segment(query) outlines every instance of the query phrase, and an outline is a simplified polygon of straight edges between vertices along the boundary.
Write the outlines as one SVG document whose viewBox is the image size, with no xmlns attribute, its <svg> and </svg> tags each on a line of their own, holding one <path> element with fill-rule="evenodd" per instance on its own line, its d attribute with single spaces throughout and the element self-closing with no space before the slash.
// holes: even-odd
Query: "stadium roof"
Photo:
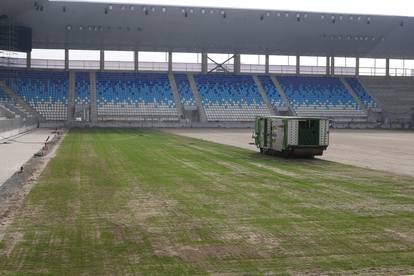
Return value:
<svg viewBox="0 0 414 276">
<path fill-rule="evenodd" d="M 215 8 L 164 6 L 74 2 L 51 2 L 44 0 L 1 0 L 0 5 L 1 16 L 6 15 L 17 25 L 33 27 L 33 48 L 53 48 L 125 50 L 134 50 L 233 53 L 305 55 L 378 57 L 405 58 L 414 58 L 414 18 L 410 17 L 322 13 Z"/>
</svg>

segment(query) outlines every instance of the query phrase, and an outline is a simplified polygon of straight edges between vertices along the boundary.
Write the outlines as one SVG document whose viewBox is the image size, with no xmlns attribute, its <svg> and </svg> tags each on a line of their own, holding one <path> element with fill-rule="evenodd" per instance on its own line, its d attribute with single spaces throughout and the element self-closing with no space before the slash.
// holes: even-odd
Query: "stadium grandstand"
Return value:
<svg viewBox="0 0 414 276">
<path fill-rule="evenodd" d="M 139 126 L 181 127 L 196 126 L 220 126 L 241 127 L 252 126 L 255 117 L 261 115 L 292 115 L 329 117 L 336 128 L 413 128 L 413 82 L 414 68 L 411 35 L 413 19 L 409 17 L 282 11 L 116 4 L 19 0 L 19 6 L 8 0 L 2 2 L 1 27 L 6 30 L 2 38 L 2 54 L 0 61 L 3 113 L 26 115 L 37 119 L 41 125 L 99 125 L 116 126 L 118 122 Z M 120 60 L 111 58 L 111 53 L 120 53 L 129 58 Z M 76 53 L 85 50 L 84 59 L 76 58 Z M 52 25 L 44 21 L 45 16 L 57 23 Z M 29 35 L 31 39 L 19 39 L 23 34 Z M 27 52 L 18 52 L 19 48 L 27 48 Z M 394 29 L 392 35 L 387 34 L 390 28 Z M 180 59 L 180 55 L 188 55 L 186 59 Z M 173 22 L 167 27 L 164 22 Z"/>
<path fill-rule="evenodd" d="M 410 0 L 335 1 L 319 0 L 208 0 L 0 0 L 0 275 L 387 275 L 414 275 L 414 6 Z M 369 13 L 380 4 L 391 9 L 400 3 L 406 15 Z M 317 8 L 337 4 L 336 12 Z M 302 3 L 293 9 L 283 8 L 294 1 Z M 238 5 L 219 6 L 230 1 Z"/>
</svg>

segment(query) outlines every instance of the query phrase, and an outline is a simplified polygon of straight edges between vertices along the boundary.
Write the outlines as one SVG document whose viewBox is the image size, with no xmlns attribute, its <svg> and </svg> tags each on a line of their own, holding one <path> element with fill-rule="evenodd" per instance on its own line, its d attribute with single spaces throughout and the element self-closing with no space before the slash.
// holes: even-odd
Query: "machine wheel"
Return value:
<svg viewBox="0 0 414 276">
<path fill-rule="evenodd" d="M 260 153 L 263 154 L 264 153 L 264 149 L 262 148 L 260 148 Z"/>
</svg>

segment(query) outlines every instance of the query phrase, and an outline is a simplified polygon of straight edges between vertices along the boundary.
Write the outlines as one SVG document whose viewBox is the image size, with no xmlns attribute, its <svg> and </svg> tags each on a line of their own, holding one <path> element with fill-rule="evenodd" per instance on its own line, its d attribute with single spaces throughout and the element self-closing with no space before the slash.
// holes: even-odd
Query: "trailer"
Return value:
<svg viewBox="0 0 414 276">
<path fill-rule="evenodd" d="M 324 150 L 326 150 L 329 144 L 329 128 L 330 120 L 325 118 L 309 117 L 279 116 L 261 116 L 256 118 L 255 129 L 253 136 L 255 140 L 255 145 L 259 148 L 261 153 L 276 154 L 291 157 L 310 157 L 322 155 Z"/>
</svg>

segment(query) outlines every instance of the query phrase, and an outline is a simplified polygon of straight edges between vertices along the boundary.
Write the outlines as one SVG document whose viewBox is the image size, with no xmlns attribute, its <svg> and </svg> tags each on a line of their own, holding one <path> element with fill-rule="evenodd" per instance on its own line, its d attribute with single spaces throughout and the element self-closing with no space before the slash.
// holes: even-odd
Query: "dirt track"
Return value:
<svg viewBox="0 0 414 276">
<path fill-rule="evenodd" d="M 327 160 L 379 170 L 386 171 L 398 174 L 402 174 L 414 176 L 414 132 L 406 131 L 378 130 L 332 130 L 330 136 L 330 145 L 328 149 L 321 158 Z M 235 146 L 252 150 L 257 150 L 254 145 L 248 145 L 252 140 L 252 130 L 242 129 L 168 129 L 167 132 Z"/>
</svg>

